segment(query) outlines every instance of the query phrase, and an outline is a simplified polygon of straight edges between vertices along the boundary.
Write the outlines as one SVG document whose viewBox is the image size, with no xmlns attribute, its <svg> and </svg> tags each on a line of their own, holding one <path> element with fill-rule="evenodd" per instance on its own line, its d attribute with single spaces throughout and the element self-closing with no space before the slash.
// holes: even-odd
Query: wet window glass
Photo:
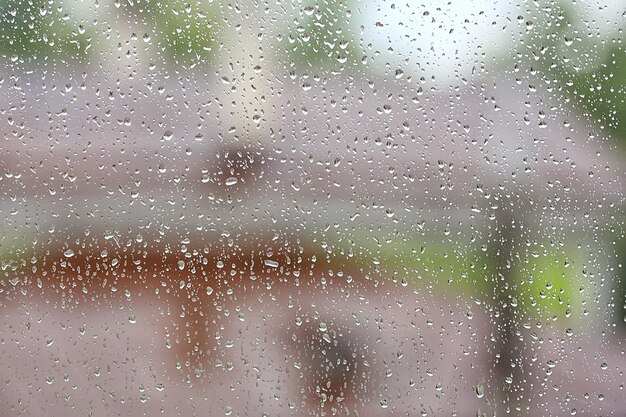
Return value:
<svg viewBox="0 0 626 417">
<path fill-rule="evenodd" d="M 0 414 L 7 416 L 530 416 L 623 416 L 626 411 L 626 247 L 624 205 L 626 106 L 625 2 L 621 0 L 555 1 L 500 0 L 396 2 L 388 0 L 267 1 L 167 0 L 1 0 L 0 5 L 0 351 Z"/>
</svg>

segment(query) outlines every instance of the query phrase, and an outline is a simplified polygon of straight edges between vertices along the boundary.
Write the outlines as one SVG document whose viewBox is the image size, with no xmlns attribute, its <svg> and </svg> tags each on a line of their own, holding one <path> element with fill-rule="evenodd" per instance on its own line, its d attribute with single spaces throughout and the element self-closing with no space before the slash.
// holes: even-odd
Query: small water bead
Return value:
<svg viewBox="0 0 626 417">
<path fill-rule="evenodd" d="M 238 183 L 238 179 L 235 177 L 230 177 L 225 180 L 225 185 L 228 186 L 232 186 Z"/>
<path fill-rule="evenodd" d="M 264 265 L 269 267 L 276 268 L 279 266 L 278 262 L 270 259 L 266 259 L 265 261 L 264 259 Z"/>
<path fill-rule="evenodd" d="M 482 384 L 477 384 L 475 388 L 475 391 L 477 398 L 481 398 L 484 396 L 485 390 L 484 385 Z"/>
</svg>

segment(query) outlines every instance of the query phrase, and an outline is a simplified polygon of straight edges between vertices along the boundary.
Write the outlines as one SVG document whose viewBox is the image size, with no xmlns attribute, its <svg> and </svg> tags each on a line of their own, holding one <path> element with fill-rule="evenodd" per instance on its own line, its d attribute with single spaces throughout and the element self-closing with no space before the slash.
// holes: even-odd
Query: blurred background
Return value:
<svg viewBox="0 0 626 417">
<path fill-rule="evenodd" d="M 625 1 L 598 0 L 588 2 L 499 0 L 399 3 L 384 0 L 292 2 L 2 0 L 0 28 L 1 205 L 0 351 L 5 362 L 0 383 L 2 415 L 372 415 L 551 415 L 616 416 L 626 414 L 626 300 L 624 204 L 626 98 Z"/>
</svg>

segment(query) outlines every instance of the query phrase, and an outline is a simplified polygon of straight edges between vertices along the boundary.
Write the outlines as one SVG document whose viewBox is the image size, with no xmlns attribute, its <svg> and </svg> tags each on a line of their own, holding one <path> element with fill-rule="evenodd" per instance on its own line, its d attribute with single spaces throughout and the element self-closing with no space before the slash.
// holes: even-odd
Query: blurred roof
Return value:
<svg viewBox="0 0 626 417">
<path fill-rule="evenodd" d="M 262 230 L 270 234 L 291 230 L 295 234 L 311 233 L 334 222 L 383 222 L 397 215 L 414 224 L 426 216 L 455 213 L 462 218 L 487 215 L 504 199 L 520 217 L 552 216 L 570 212 L 600 212 L 623 201 L 623 163 L 607 139 L 563 103 L 550 100 L 523 81 L 476 82 L 442 92 L 420 80 L 368 81 L 351 77 L 333 79 L 287 78 L 277 83 L 265 106 L 270 117 L 251 127 L 247 118 L 238 126 L 231 125 L 233 111 L 225 103 L 235 93 L 218 78 L 177 75 L 157 84 L 157 74 L 138 83 L 131 80 L 21 80 L 5 92 L 1 106 L 8 121 L 2 130 L 2 210 L 6 213 L 3 232 L 6 237 L 70 230 L 174 230 L 179 238 L 195 234 L 216 234 Z"/>
</svg>

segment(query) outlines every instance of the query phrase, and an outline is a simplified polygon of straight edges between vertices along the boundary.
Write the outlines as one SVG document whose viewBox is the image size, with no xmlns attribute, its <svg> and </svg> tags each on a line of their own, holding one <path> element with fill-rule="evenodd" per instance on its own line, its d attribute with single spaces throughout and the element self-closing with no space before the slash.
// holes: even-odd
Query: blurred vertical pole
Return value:
<svg viewBox="0 0 626 417">
<path fill-rule="evenodd" d="M 616 287 L 616 299 L 615 314 L 617 322 L 617 326 L 624 332 L 626 332 L 626 267 L 624 264 L 626 260 L 626 239 L 622 238 L 617 250 L 618 260 L 618 271 L 616 278 L 615 289 Z"/>
<path fill-rule="evenodd" d="M 517 320 L 511 303 L 515 294 L 515 284 L 518 277 L 516 253 L 521 232 L 519 221 L 514 211 L 515 207 L 514 203 L 501 195 L 499 205 L 496 210 L 495 227 L 492 231 L 491 237 L 488 247 L 488 254 L 494 258 L 493 315 L 492 323 L 494 327 L 492 338 L 494 345 L 494 378 L 497 389 L 496 398 L 499 404 L 495 408 L 497 413 L 500 404 L 506 404 L 505 411 L 509 415 L 517 415 L 516 410 L 509 407 L 519 405 L 523 397 L 524 383 L 521 367 L 522 352 L 523 348 L 518 341 L 516 326 Z"/>
</svg>

